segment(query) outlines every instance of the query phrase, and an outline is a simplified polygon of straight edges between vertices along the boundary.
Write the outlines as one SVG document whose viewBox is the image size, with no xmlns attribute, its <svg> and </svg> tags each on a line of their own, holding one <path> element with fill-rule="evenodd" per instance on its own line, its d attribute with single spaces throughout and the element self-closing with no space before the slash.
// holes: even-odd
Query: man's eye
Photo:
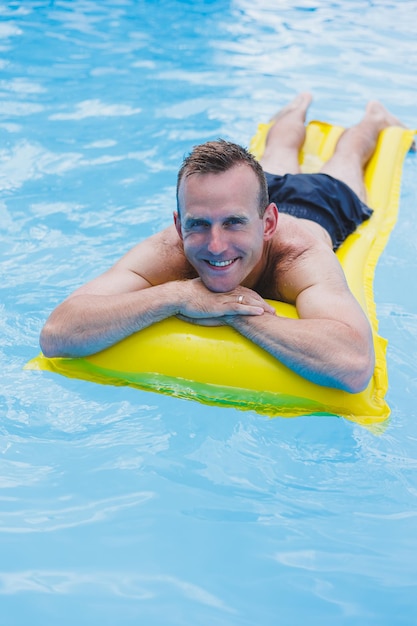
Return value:
<svg viewBox="0 0 417 626">
<path fill-rule="evenodd" d="M 193 220 L 189 225 L 189 229 L 204 229 L 208 228 L 209 225 L 208 222 L 206 222 L 202 220 Z"/>
<path fill-rule="evenodd" d="M 239 218 L 230 218 L 224 222 L 224 225 L 227 227 L 239 226 L 243 224 L 243 220 Z"/>
</svg>

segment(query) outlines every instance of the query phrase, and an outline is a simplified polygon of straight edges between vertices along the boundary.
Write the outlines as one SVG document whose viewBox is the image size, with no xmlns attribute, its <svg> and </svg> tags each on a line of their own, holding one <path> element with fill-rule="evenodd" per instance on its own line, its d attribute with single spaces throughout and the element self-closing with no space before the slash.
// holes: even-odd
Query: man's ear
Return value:
<svg viewBox="0 0 417 626">
<path fill-rule="evenodd" d="M 177 211 L 174 211 L 173 214 L 174 224 L 178 234 L 181 240 L 183 237 L 182 238 L 181 222 L 180 217 Z"/>
<path fill-rule="evenodd" d="M 276 231 L 278 223 L 278 209 L 276 203 L 270 203 L 265 210 L 263 217 L 264 229 L 264 240 L 266 241 L 272 238 Z"/>
</svg>

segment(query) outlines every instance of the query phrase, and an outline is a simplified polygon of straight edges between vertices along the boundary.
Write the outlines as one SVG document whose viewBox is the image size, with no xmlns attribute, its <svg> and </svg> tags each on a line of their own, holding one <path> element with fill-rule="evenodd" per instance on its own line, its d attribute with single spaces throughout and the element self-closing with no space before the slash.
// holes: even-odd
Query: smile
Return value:
<svg viewBox="0 0 417 626">
<path fill-rule="evenodd" d="M 230 265 L 235 262 L 236 259 L 231 259 L 233 260 L 217 261 L 212 261 L 208 260 L 207 262 L 210 266 L 217 267 L 226 267 Z"/>
</svg>

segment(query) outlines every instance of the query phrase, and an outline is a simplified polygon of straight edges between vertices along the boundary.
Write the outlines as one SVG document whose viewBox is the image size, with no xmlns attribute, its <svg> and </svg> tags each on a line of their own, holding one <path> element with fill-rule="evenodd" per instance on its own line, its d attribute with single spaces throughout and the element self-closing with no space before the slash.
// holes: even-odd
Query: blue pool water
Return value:
<svg viewBox="0 0 417 626">
<path fill-rule="evenodd" d="M 315 98 L 310 117 L 348 125 L 357 121 L 368 98 L 379 98 L 411 127 L 417 127 L 416 1 L 238 0 L 162 1 L 141 0 L 13 0 L 0 6 L 0 264 L 1 272 L 0 299 L 0 626 L 144 625 L 149 626 L 294 626 L 298 624 L 408 626 L 417 624 L 417 295 L 416 156 L 405 159 L 400 219 L 376 270 L 375 291 L 381 334 L 389 339 L 388 359 L 392 416 L 381 436 L 340 418 L 309 417 L 270 420 L 250 412 L 206 406 L 128 388 L 107 387 L 21 369 L 38 351 L 38 332 L 51 309 L 76 287 L 105 269 L 133 244 L 169 223 L 174 205 L 176 171 L 184 154 L 196 143 L 221 136 L 247 144 L 259 121 L 265 120 L 299 90 L 312 90 Z"/>
</svg>

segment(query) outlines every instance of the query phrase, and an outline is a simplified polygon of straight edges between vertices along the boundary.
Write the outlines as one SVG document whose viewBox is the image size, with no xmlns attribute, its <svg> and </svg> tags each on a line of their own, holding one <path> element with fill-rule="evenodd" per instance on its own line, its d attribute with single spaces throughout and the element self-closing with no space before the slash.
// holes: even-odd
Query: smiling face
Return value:
<svg viewBox="0 0 417 626">
<path fill-rule="evenodd" d="M 185 255 L 209 290 L 217 292 L 228 292 L 242 284 L 249 287 L 255 284 L 263 269 L 265 244 L 275 233 L 277 222 L 276 205 L 270 204 L 261 218 L 259 214 L 259 183 L 257 177 L 248 165 L 240 164 L 220 173 L 194 174 L 184 177 L 180 184 L 178 196 L 180 211 L 180 216 L 174 214 L 175 224 L 179 235 L 183 241 Z"/>
</svg>

